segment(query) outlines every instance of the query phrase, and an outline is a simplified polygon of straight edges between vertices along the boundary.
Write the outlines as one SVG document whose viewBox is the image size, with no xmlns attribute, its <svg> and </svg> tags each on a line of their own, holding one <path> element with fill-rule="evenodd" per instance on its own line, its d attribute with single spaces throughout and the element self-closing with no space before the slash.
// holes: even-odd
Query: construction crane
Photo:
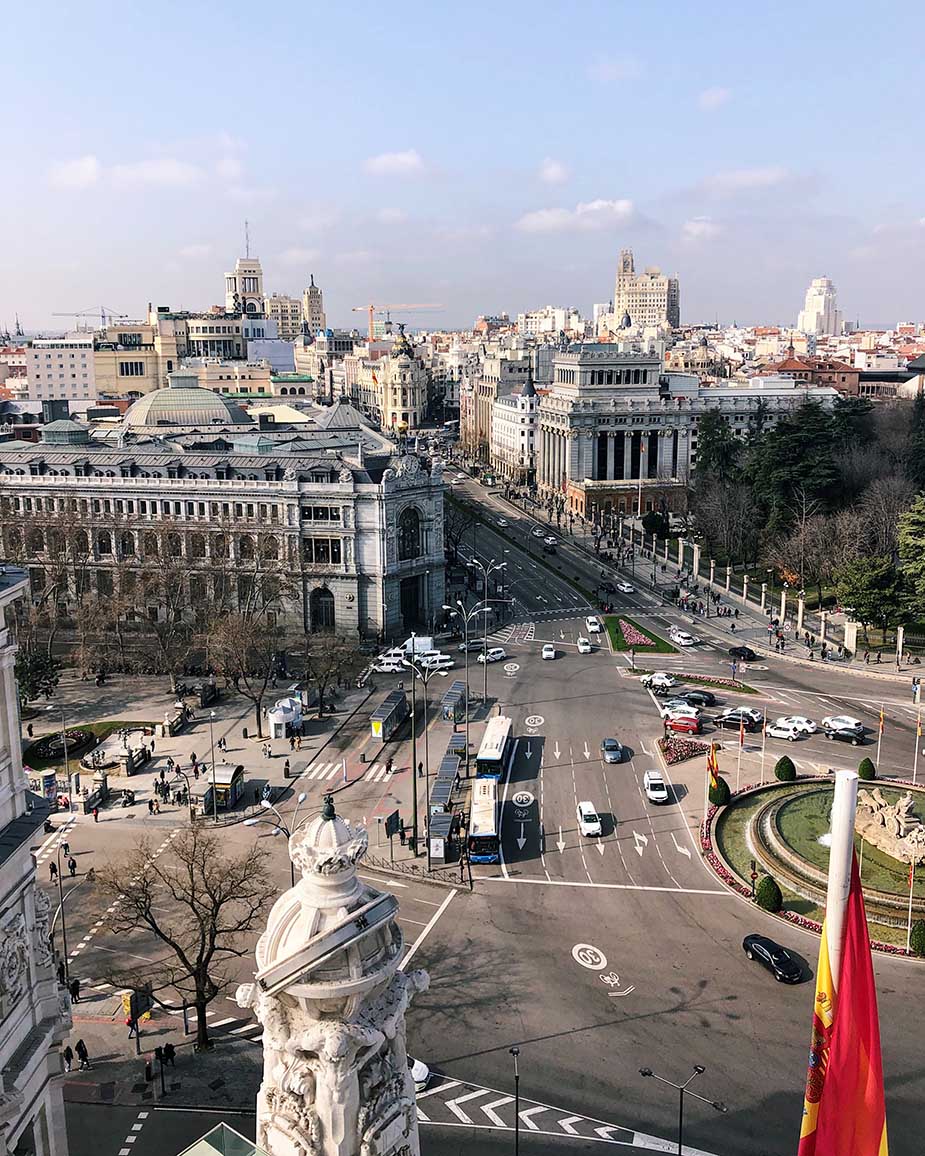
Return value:
<svg viewBox="0 0 925 1156">
<path fill-rule="evenodd" d="M 368 336 L 370 341 L 374 340 L 374 315 L 385 313 L 387 326 L 391 324 L 390 311 L 413 312 L 446 308 L 442 304 L 422 303 L 404 304 L 405 303 L 393 304 L 371 304 L 363 306 L 353 307 L 352 312 L 368 312 Z"/>
<path fill-rule="evenodd" d="M 107 315 L 110 323 L 128 317 L 128 314 L 118 312 L 104 306 L 90 308 L 80 311 L 74 311 L 55 313 L 51 315 L 58 317 L 70 317 L 75 319 L 75 328 L 81 328 L 77 319 L 90 316 L 99 315 L 100 319 L 100 328 L 105 329 L 107 325 Z"/>
</svg>

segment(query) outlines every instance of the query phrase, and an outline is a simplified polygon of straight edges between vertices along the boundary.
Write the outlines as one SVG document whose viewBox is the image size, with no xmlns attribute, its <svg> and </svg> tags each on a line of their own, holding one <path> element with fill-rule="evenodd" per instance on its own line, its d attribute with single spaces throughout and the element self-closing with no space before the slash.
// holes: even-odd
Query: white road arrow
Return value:
<svg viewBox="0 0 925 1156">
<path fill-rule="evenodd" d="M 689 848 L 679 844 L 673 832 L 671 832 L 671 837 L 677 852 L 685 856 L 689 859 L 691 858 L 691 852 Z"/>
<path fill-rule="evenodd" d="M 596 843 L 597 850 L 602 857 L 604 853 L 604 845 L 603 841 Z"/>
<path fill-rule="evenodd" d="M 525 823 L 520 823 L 520 834 L 516 840 L 518 847 L 518 849 L 522 851 L 526 842 L 526 838 L 524 834 L 525 827 Z"/>
<path fill-rule="evenodd" d="M 452 1100 L 446 1101 L 446 1106 L 462 1123 L 471 1125 L 473 1122 L 469 1116 L 458 1107 L 458 1105 L 485 1095 L 489 1091 L 486 1089 L 479 1089 Z"/>
<path fill-rule="evenodd" d="M 613 1140 L 613 1136 L 612 1133 L 619 1130 L 616 1126 L 607 1126 L 603 1127 L 595 1128 L 595 1134 L 605 1140 Z"/>
<path fill-rule="evenodd" d="M 532 758 L 532 747 L 528 742 L 525 752 L 525 756 L 528 760 Z"/>
<path fill-rule="evenodd" d="M 560 757 L 560 750 L 557 740 L 556 742 L 554 752 L 554 758 L 558 761 Z"/>
<path fill-rule="evenodd" d="M 558 1121 L 559 1126 L 569 1135 L 580 1135 L 572 1125 L 582 1120 L 582 1117 L 575 1116 L 571 1116 Z"/>
<path fill-rule="evenodd" d="M 641 858 L 648 843 L 648 837 L 643 834 L 633 831 L 634 842 L 634 848 Z"/>
<path fill-rule="evenodd" d="M 538 1106 L 527 1110 L 521 1111 L 519 1115 L 522 1122 L 531 1130 L 539 1131 L 539 1125 L 533 1122 L 532 1117 L 541 1113 L 551 1110 L 542 1106 Z"/>
<path fill-rule="evenodd" d="M 498 1116 L 494 1109 L 504 1106 L 515 1101 L 512 1096 L 505 1096 L 493 1101 L 487 1105 L 480 1106 L 482 1111 L 491 1121 L 497 1127 L 505 1128 L 509 1127 L 502 1118 Z"/>
<path fill-rule="evenodd" d="M 562 853 L 566 845 L 562 837 L 562 828 L 560 824 L 559 829 L 559 836 L 556 845 L 559 852 Z"/>
<path fill-rule="evenodd" d="M 591 754 L 588 746 L 585 741 L 584 748 L 584 752 L 583 750 L 585 761 L 590 760 Z"/>
</svg>

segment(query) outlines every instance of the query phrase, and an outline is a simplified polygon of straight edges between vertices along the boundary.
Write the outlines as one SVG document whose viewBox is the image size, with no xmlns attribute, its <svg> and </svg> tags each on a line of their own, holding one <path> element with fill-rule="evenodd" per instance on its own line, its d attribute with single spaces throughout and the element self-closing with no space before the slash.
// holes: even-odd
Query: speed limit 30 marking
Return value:
<svg viewBox="0 0 925 1156">
<path fill-rule="evenodd" d="M 574 960 L 582 966 L 590 970 L 600 971 L 607 967 L 606 956 L 594 945 L 579 943 L 574 946 L 571 953 Z"/>
</svg>

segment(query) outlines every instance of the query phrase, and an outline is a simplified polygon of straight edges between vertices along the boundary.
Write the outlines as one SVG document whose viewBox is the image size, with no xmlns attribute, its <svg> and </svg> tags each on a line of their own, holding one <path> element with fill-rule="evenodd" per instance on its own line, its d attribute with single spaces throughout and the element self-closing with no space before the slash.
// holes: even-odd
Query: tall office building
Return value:
<svg viewBox="0 0 925 1156">
<path fill-rule="evenodd" d="M 234 270 L 225 274 L 225 307 L 228 312 L 259 314 L 263 313 L 264 303 L 263 274 L 259 259 L 247 257 L 237 259 Z"/>
<path fill-rule="evenodd" d="M 267 317 L 277 322 L 279 338 L 285 341 L 293 341 L 300 335 L 302 326 L 302 303 L 300 299 L 280 294 L 273 294 L 264 298 L 264 312 Z"/>
<path fill-rule="evenodd" d="M 621 253 L 616 277 L 613 308 L 613 328 L 620 328 L 628 314 L 632 325 L 639 328 L 667 323 L 673 327 L 680 326 L 680 299 L 678 278 L 664 275 L 658 267 L 649 267 L 638 275 L 635 270 L 632 250 L 624 249 Z"/>
<path fill-rule="evenodd" d="M 837 307 L 837 297 L 834 283 L 827 277 L 813 279 L 806 292 L 804 306 L 798 317 L 797 328 L 802 332 L 814 335 L 838 335 L 841 330 L 841 314 Z"/>
<path fill-rule="evenodd" d="M 303 291 L 302 300 L 302 319 L 309 334 L 314 336 L 320 331 L 326 329 L 326 318 L 324 312 L 322 290 L 316 286 L 312 274 L 310 286 Z"/>
</svg>

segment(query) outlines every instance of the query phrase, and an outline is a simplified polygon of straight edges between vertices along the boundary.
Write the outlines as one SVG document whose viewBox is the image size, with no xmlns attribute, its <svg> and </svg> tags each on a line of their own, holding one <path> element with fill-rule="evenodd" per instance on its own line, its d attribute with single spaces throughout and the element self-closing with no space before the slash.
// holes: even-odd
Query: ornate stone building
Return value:
<svg viewBox="0 0 925 1156">
<path fill-rule="evenodd" d="M 8 627 L 15 602 L 27 595 L 28 583 L 25 573 L 5 566 L 0 574 L 0 1151 L 25 1156 L 66 1156 L 67 1148 L 61 1082 L 60 1044 L 72 1024 L 68 992 L 57 984 L 50 934 L 50 903 L 37 886 L 33 850 L 43 842 L 42 824 L 47 812 L 43 807 L 31 808 L 22 765 L 18 695 L 13 673 L 15 650 Z"/>
</svg>

